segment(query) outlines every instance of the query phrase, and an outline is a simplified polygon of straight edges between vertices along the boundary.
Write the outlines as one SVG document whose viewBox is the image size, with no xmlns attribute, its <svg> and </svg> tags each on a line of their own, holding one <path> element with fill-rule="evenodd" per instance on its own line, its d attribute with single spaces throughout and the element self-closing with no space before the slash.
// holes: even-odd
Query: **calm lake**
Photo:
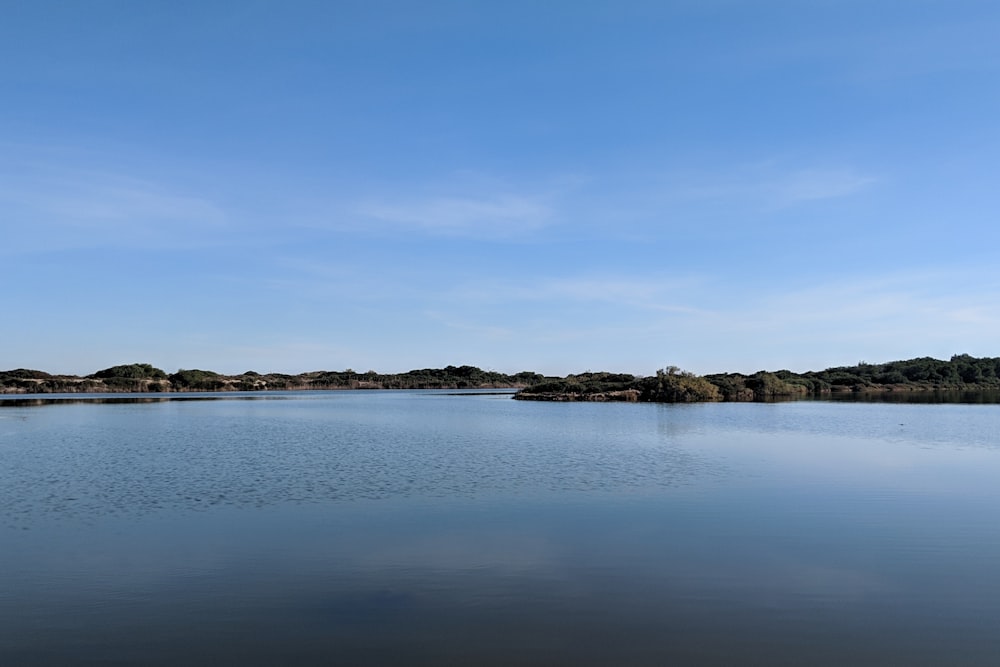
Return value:
<svg viewBox="0 0 1000 667">
<path fill-rule="evenodd" d="M 36 405 L 0 398 L 0 665 L 573 665 L 1000 665 L 1000 405 L 816 402 L 674 405 L 522 402 L 490 393 L 344 391 L 268 394 L 143 402 L 66 402 Z"/>
</svg>

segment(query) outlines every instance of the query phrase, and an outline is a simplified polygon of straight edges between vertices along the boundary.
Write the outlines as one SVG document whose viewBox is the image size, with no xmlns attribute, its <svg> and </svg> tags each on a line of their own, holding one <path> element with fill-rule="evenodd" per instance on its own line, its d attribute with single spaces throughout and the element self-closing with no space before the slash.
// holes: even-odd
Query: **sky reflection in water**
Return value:
<svg viewBox="0 0 1000 667">
<path fill-rule="evenodd" d="M 1000 649 L 994 631 L 1000 619 L 997 529 L 998 418 L 993 407 L 823 404 L 658 406 L 533 404 L 492 396 L 446 396 L 430 393 L 324 395 L 286 401 L 227 401 L 11 408 L 0 413 L 0 444 L 4 598 L 0 605 L 0 656 L 5 664 L 200 664 L 238 661 L 244 664 L 635 664 L 992 664 Z"/>
</svg>

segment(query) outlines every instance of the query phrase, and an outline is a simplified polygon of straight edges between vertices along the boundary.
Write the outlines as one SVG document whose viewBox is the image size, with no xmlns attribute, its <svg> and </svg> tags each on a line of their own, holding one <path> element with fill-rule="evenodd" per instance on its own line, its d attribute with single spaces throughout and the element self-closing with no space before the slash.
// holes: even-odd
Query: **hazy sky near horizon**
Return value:
<svg viewBox="0 0 1000 667">
<path fill-rule="evenodd" d="M 594 2 L 214 1 L 4 2 L 0 31 L 0 312 L 4 313 L 0 369 L 23 367 L 83 374 L 118 363 L 148 362 L 164 369 L 205 368 L 228 373 L 354 369 L 387 372 L 464 363 L 506 372 L 607 370 L 646 373 L 670 364 L 700 373 L 787 368 L 798 371 L 922 356 L 1000 356 L 1000 3 L 959 0 L 684 0 Z"/>
</svg>

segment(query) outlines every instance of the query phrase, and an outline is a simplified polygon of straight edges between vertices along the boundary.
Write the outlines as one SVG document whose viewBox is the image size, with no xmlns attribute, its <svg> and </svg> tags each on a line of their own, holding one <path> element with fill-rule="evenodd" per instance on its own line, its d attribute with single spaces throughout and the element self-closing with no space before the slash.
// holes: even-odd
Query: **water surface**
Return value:
<svg viewBox="0 0 1000 667">
<path fill-rule="evenodd" d="M 1000 529 L 1000 407 L 992 405 L 925 405 L 816 402 L 688 405 L 531 403 L 491 394 L 435 392 L 309 392 L 208 400 L 10 405 L 0 410 L 0 664 L 493 665 L 832 664 L 993 665 L 1000 659 Z"/>
</svg>

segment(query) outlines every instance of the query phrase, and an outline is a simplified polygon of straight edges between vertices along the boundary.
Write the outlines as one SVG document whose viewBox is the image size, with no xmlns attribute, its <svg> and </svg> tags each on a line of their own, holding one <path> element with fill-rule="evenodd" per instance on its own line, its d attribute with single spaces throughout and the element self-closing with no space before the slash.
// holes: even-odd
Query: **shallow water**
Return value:
<svg viewBox="0 0 1000 667">
<path fill-rule="evenodd" d="M 491 665 L 833 664 L 992 665 L 1000 661 L 1000 484 L 1000 406 L 829 403 L 663 405 L 530 403 L 491 394 L 435 392 L 310 392 L 146 403 L 7 405 L 0 415 L 0 664 Z"/>
</svg>

